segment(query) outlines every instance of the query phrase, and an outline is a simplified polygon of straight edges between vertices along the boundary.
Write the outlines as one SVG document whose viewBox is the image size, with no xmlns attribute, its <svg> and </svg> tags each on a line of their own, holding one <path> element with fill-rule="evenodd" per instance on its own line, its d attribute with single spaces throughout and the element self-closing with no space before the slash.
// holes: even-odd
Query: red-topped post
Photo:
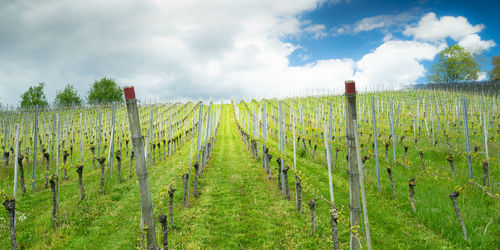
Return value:
<svg viewBox="0 0 500 250">
<path fill-rule="evenodd" d="M 134 87 L 131 86 L 123 88 L 126 101 L 129 122 L 136 163 L 136 171 L 139 184 L 141 199 L 141 204 L 142 218 L 147 229 L 147 240 L 148 249 L 158 249 L 156 237 L 150 192 L 149 190 L 148 177 L 144 152 L 143 141 L 141 134 L 140 122 L 138 113 L 137 104 Z"/>
<path fill-rule="evenodd" d="M 360 210 L 361 212 L 359 194 L 359 179 L 358 162 L 356 152 L 355 134 L 357 123 L 356 100 L 356 92 L 355 83 L 352 79 L 345 81 L 346 118 L 346 133 L 348 150 L 349 176 L 350 202 L 350 220 L 351 228 L 359 228 Z M 351 231 L 350 244 L 350 249 L 360 249 L 359 236 L 359 230 L 356 234 Z"/>
<path fill-rule="evenodd" d="M 352 80 L 349 80 L 345 81 L 345 84 L 346 94 L 354 94 L 356 93 L 355 82 Z"/>
</svg>

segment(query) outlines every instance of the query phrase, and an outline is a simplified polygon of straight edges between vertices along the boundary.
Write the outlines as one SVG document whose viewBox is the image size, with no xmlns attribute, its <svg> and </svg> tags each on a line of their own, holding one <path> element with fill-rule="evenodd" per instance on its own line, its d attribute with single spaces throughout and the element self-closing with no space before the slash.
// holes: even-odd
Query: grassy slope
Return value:
<svg viewBox="0 0 500 250">
<path fill-rule="evenodd" d="M 461 247 L 482 248 L 488 249 L 498 246 L 500 237 L 500 202 L 485 195 L 479 188 L 472 186 L 463 191 L 458 199 L 460 210 L 470 239 L 465 241 L 450 200 L 448 196 L 457 186 L 468 182 L 469 176 L 467 162 L 462 150 L 463 138 L 453 138 L 449 141 L 454 147 L 454 152 L 456 176 L 454 181 L 445 180 L 426 174 L 418 178 L 415 193 L 417 211 L 416 215 L 411 212 L 408 196 L 408 180 L 419 175 L 422 170 L 419 154 L 414 145 L 412 132 L 406 134 L 407 138 L 403 143 L 399 142 L 396 151 L 398 162 L 404 160 L 403 145 L 409 145 L 408 158 L 410 166 L 407 170 L 399 163 L 393 169 L 397 199 L 391 199 L 392 193 L 388 176 L 385 168 L 386 162 L 383 143 L 387 140 L 387 136 L 390 131 L 387 124 L 379 122 L 377 126 L 385 125 L 385 129 L 380 129 L 379 134 L 384 134 L 379 140 L 380 169 L 382 192 L 377 195 L 398 207 L 402 216 L 413 217 L 422 225 Z M 442 135 L 435 138 L 439 140 L 437 147 L 432 147 L 431 139 L 423 129 L 422 134 L 419 138 L 418 147 L 424 150 L 425 165 L 436 174 L 442 177 L 452 177 L 448 161 L 446 160 L 449 150 Z M 368 194 L 376 192 L 376 175 L 374 157 L 366 162 L 367 175 L 366 184 Z M 337 147 L 341 149 L 339 153 L 339 164 L 337 174 L 346 177 L 347 166 L 345 159 L 345 148 L 342 141 L 336 140 Z M 373 150 L 367 136 L 372 126 L 365 121 L 362 129 L 365 133 L 360 142 L 370 146 L 365 146 L 361 151 L 361 156 L 373 154 Z M 483 155 L 477 155 L 472 157 L 475 180 L 481 184 Z M 498 158 L 490 158 L 490 171 L 492 183 L 499 179 L 500 173 L 499 169 L 491 166 L 498 166 Z M 494 143 L 489 143 L 490 157 L 498 152 L 498 133 L 491 133 L 497 138 Z M 480 133 L 474 137 L 471 136 L 471 144 L 481 144 L 482 139 Z M 389 162 L 392 162 L 392 143 L 389 143 Z M 324 159 L 323 154 L 319 153 L 318 159 Z M 498 188 L 494 183 L 495 192 L 498 193 Z M 371 206 L 370 200 L 368 202 L 369 209 Z M 306 158 L 310 159 L 310 152 Z M 475 130 L 479 129 L 476 123 Z M 338 131 L 337 135 L 344 131 Z"/>
<path fill-rule="evenodd" d="M 182 195 L 181 186 L 176 183 L 177 191 L 174 200 L 174 222 L 177 227 L 169 231 L 169 244 L 173 248 L 328 248 L 332 245 L 328 205 L 320 200 L 317 207 L 318 229 L 316 236 L 310 237 L 310 213 L 306 202 L 312 198 L 309 192 L 304 192 L 303 213 L 297 214 L 293 201 L 283 200 L 275 181 L 269 181 L 259 161 L 253 159 L 238 135 L 229 105 L 224 105 L 218 138 L 210 162 L 200 181 L 200 197 L 190 200 L 190 209 L 181 209 Z M 98 194 L 99 171 L 86 167 L 84 179 L 87 197 L 83 205 L 76 206 L 79 195 L 77 176 L 74 170 L 69 171 L 70 180 L 61 185 L 60 209 L 62 225 L 55 233 L 51 228 L 50 211 L 50 190 L 42 190 L 32 194 L 28 185 L 28 194 L 19 196 L 18 211 L 26 215 L 27 219 L 17 223 L 17 239 L 22 248 L 62 248 L 120 249 L 140 246 L 140 234 L 138 228 L 140 216 L 138 187 L 136 177 L 118 184 L 115 180 L 113 185 L 103 197 Z M 426 227 L 430 222 L 423 223 L 431 212 L 414 217 L 402 199 L 391 200 L 386 181 L 382 178 L 384 190 L 381 194 L 375 191 L 373 177 L 366 183 L 372 187 L 367 193 L 372 235 L 372 243 L 375 249 L 388 249 L 459 248 L 437 230 Z M 157 202 L 161 189 L 174 178 L 181 182 L 178 174 L 188 158 L 190 148 L 188 143 L 172 157 L 154 167 L 149 176 L 152 198 Z M 297 165 L 323 195 L 328 195 L 326 167 L 307 158 L 297 158 Z M 337 204 L 348 204 L 348 190 L 345 166 L 338 167 L 334 179 L 335 196 Z M 5 220 L 0 223 L 0 248 L 10 245 Z M 340 225 L 341 248 L 348 248 L 349 234 L 346 225 Z M 426 194 L 424 190 L 432 187 L 423 186 L 417 193 L 417 208 L 423 209 L 418 200 Z M 408 189 L 402 183 L 397 197 L 404 197 Z M 295 194 L 293 175 L 289 170 L 290 191 Z M 128 174 L 128 162 L 124 163 L 123 177 Z M 160 225 L 156 223 L 158 241 L 160 241 Z M 5 209 L 0 209 L 0 217 L 7 217 Z M 276 173 L 277 165 L 273 157 L 273 172 Z M 453 214 L 449 214 L 451 221 L 456 221 Z M 343 215 L 348 217 L 347 206 Z M 156 218 L 159 211 L 155 208 Z M 271 143 L 277 149 L 276 143 Z"/>
<path fill-rule="evenodd" d="M 282 199 L 275 186 L 268 181 L 264 172 L 256 161 L 249 154 L 237 133 L 236 127 L 232 117 L 231 106 L 224 106 L 219 133 L 211 159 L 200 183 L 200 196 L 191 204 L 191 208 L 183 211 L 177 229 L 169 235 L 169 241 L 172 247 L 179 248 L 298 248 L 306 247 L 326 248 L 329 244 L 319 238 L 310 238 L 309 219 L 304 216 L 297 214 L 293 203 Z"/>
<path fill-rule="evenodd" d="M 52 230 L 51 213 L 51 190 L 43 188 L 43 181 L 37 185 L 41 189 L 33 194 L 31 190 L 31 185 L 27 185 L 27 194 L 21 194 L 20 188 L 18 192 L 17 213 L 18 218 L 21 213 L 27 217 L 24 221 L 17 221 L 16 230 L 16 235 L 19 247 L 41 249 L 53 248 L 58 249 L 122 249 L 140 246 L 140 197 L 134 166 L 132 179 L 128 179 L 129 158 L 123 152 L 123 158 L 128 159 L 122 162 L 122 182 L 118 183 L 115 170 L 112 185 L 106 185 L 106 195 L 99 195 L 99 182 L 100 170 L 92 168 L 90 164 L 85 164 L 83 183 L 86 194 L 85 200 L 79 206 L 77 205 L 80 194 L 77 180 L 78 176 L 74 169 L 68 171 L 69 180 L 60 183 L 60 225 L 57 231 Z M 149 170 L 149 181 L 152 198 L 157 200 L 162 188 L 174 178 L 186 164 L 189 155 L 190 143 L 185 143 L 181 150 Z M 0 214 L 5 219 L 1 221 L 0 234 L 0 246 L 9 246 L 10 242 L 8 234 L 8 219 L 6 210 L 1 207 Z M 8 174 L 4 173 L 10 180 L 13 171 L 11 167 Z M 160 239 L 160 226 L 157 222 L 158 239 Z M 13 181 L 8 181 L 10 186 Z M 158 212 L 154 210 L 157 217 Z"/>
<path fill-rule="evenodd" d="M 248 248 L 331 248 L 331 234 L 328 205 L 323 202 L 317 202 L 318 230 L 316 236 L 310 237 L 310 212 L 306 202 L 313 197 L 308 193 L 304 193 L 303 214 L 297 213 L 294 201 L 283 200 L 275 181 L 270 182 L 259 161 L 253 159 L 238 135 L 232 116 L 230 107 L 225 105 L 219 134 L 210 165 L 201 182 L 201 196 L 193 203 L 194 207 L 182 213 L 180 229 L 170 234 L 170 242 L 173 247 L 196 248 L 200 247 L 227 248 L 243 247 Z M 370 193 L 368 198 L 369 202 L 373 244 L 376 249 L 403 248 L 454 248 L 453 244 L 420 224 L 413 218 L 395 207 L 395 203 L 376 193 Z M 299 157 L 298 163 L 311 178 L 313 183 L 321 182 L 320 189 L 327 188 L 327 172 L 323 166 Z M 348 192 L 347 181 L 345 177 L 336 176 L 334 180 L 335 184 L 337 203 L 348 204 Z M 346 226 L 340 225 L 341 248 L 348 248 L 349 235 Z M 289 177 L 291 193 L 295 193 L 293 178 Z M 276 172 L 276 164 L 273 158 L 273 171 Z"/>
<path fill-rule="evenodd" d="M 422 170 L 418 153 L 414 146 L 413 139 L 413 133 L 410 128 L 411 118 L 407 118 L 405 127 L 401 122 L 400 130 L 411 130 L 405 133 L 406 138 L 402 143 L 398 141 L 398 146 L 396 151 L 398 163 L 404 158 L 403 145 L 409 145 L 408 157 L 411 166 L 407 170 L 399 163 L 393 169 L 397 198 L 393 199 L 389 180 L 385 167 L 385 160 L 383 143 L 390 132 L 388 120 L 381 119 L 378 123 L 379 135 L 384 134 L 379 140 L 380 166 L 382 193 L 376 192 L 375 163 L 373 157 L 366 162 L 367 175 L 366 188 L 369 196 L 375 194 L 377 205 L 379 199 L 383 199 L 386 203 L 399 209 L 390 209 L 386 214 L 395 214 L 399 217 L 407 217 L 409 222 L 417 222 L 419 227 L 423 227 L 463 248 L 468 247 L 472 248 L 489 249 L 498 247 L 500 238 L 500 202 L 484 195 L 478 187 L 472 186 L 463 191 L 458 199 L 459 205 L 469 238 L 466 242 L 463 238 L 462 233 L 448 195 L 458 186 L 468 182 L 469 176 L 467 162 L 463 154 L 463 138 L 454 137 L 449 141 L 453 146 L 455 160 L 456 176 L 455 181 L 450 181 L 433 178 L 430 174 L 425 174 L 417 180 L 415 195 L 417 210 L 416 215 L 411 212 L 408 196 L 408 180 L 419 175 Z M 424 128 L 418 142 L 419 148 L 424 150 L 426 166 L 440 176 L 447 177 L 451 176 L 449 164 L 446 159 L 449 150 L 444 141 L 441 128 L 441 135 L 436 137 L 440 142 L 436 148 L 431 147 L 432 143 Z M 324 148 L 319 145 L 316 155 L 316 160 L 322 164 L 314 165 L 321 169 L 318 176 L 309 166 L 313 160 L 309 148 L 305 158 L 300 157 L 298 167 L 302 171 L 310 178 L 314 186 L 318 188 L 322 195 L 328 196 L 328 190 L 326 170 L 323 152 Z M 347 192 L 347 171 L 345 143 L 342 137 L 344 130 L 340 127 L 336 134 L 335 146 L 340 148 L 337 167 L 334 173 L 334 192 L 341 194 Z M 493 158 L 499 151 L 499 134 L 492 129 L 490 135 L 497 138 L 489 144 L 491 178 L 496 193 L 498 193 L 498 181 L 500 174 L 499 169 L 494 167 L 498 165 L 498 158 Z M 364 120 L 359 133 L 365 133 L 360 139 L 360 143 L 366 145 L 361 151 L 362 156 L 372 154 L 372 140 L 368 140 L 368 135 L 371 131 L 371 124 Z M 473 165 L 476 182 L 481 182 L 482 164 L 484 156 L 480 154 L 473 157 Z M 471 144 L 482 144 L 482 135 L 477 123 L 470 126 Z M 287 150 L 288 157 L 293 153 L 290 135 Z M 389 143 L 389 162 L 392 162 L 392 143 Z M 368 203 L 371 218 L 371 209 L 381 208 L 373 207 L 373 203 L 369 198 Z M 408 239 L 400 239 L 402 246 L 409 246 Z M 404 231 L 394 233 L 412 234 L 414 230 Z M 451 124 L 452 134 L 461 128 L 453 128 Z M 278 149 L 277 143 L 271 142 L 273 148 Z M 347 200 L 336 202 L 342 204 L 348 204 Z M 338 186 L 337 182 L 344 183 Z"/>
</svg>

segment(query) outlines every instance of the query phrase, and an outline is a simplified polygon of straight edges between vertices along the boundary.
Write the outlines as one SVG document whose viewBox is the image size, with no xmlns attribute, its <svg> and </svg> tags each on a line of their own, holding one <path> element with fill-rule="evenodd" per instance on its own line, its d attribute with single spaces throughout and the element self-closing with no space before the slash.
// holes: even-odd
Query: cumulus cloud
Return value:
<svg viewBox="0 0 500 250">
<path fill-rule="evenodd" d="M 474 50 L 486 50 L 496 45 L 493 40 L 484 41 L 476 34 L 482 31 L 486 27 L 482 24 L 472 25 L 465 17 L 459 16 L 455 17 L 451 16 L 444 16 L 438 19 L 435 13 L 431 12 L 422 17 L 416 25 L 407 25 L 403 33 L 404 35 L 413 37 L 418 40 L 435 42 L 444 40 L 448 37 L 465 47 Z"/>
<path fill-rule="evenodd" d="M 471 51 L 489 50 L 490 48 L 496 46 L 495 42 L 492 40 L 486 40 L 488 41 L 481 40 L 480 36 L 476 34 L 469 34 L 459 41 L 459 45 L 463 46 L 463 47 L 468 49 Z"/>
<path fill-rule="evenodd" d="M 362 32 L 366 32 L 374 30 L 383 30 L 384 32 L 391 27 L 391 31 L 397 30 L 401 28 L 410 21 L 415 19 L 416 15 L 414 14 L 414 10 L 410 10 L 402 13 L 391 15 L 378 15 L 374 16 L 366 17 L 352 24 L 344 24 L 340 26 L 333 29 L 333 35 L 352 34 L 356 34 Z"/>
<path fill-rule="evenodd" d="M 276 70 L 284 73 L 288 66 L 287 56 L 299 47 L 282 41 L 283 37 L 297 35 L 303 31 L 297 14 L 313 10 L 325 2 L 321 0 L 299 0 L 290 5 L 286 0 L 270 1 L 263 0 L 257 1 L 148 1 L 122 0 L 104 1 L 92 0 L 83 2 L 51 0 L 41 2 L 33 0 L 29 1 L 3 1 L 0 11 L 0 85 L 0 103 L 17 103 L 22 92 L 39 81 L 45 81 L 48 100 L 53 99 L 56 91 L 68 83 L 74 84 L 81 94 L 85 95 L 93 81 L 105 76 L 114 78 L 123 84 L 135 84 L 139 96 L 175 97 L 180 96 L 202 97 L 238 95 L 246 93 L 242 84 L 250 77 L 255 80 L 254 84 L 262 81 L 258 74 L 263 71 Z M 282 82 L 273 82 L 267 89 L 287 84 Z"/>
<path fill-rule="evenodd" d="M 328 2 L 323 0 L 298 0 L 290 5 L 287 0 L 223 1 L 205 1 L 199 0 L 181 1 L 91 0 L 83 2 L 51 0 L 43 1 L 27 0 L 3 2 L 0 14 L 0 102 L 16 104 L 22 92 L 41 81 L 45 81 L 48 100 L 53 100 L 56 91 L 68 83 L 73 84 L 84 97 L 92 82 L 104 76 L 114 78 L 123 85 L 136 85 L 137 96 L 144 98 L 170 98 L 187 97 L 198 98 L 263 97 L 274 95 L 277 89 L 297 90 L 314 89 L 343 89 L 343 81 L 354 78 L 361 86 L 384 83 L 396 86 L 402 83 L 412 83 L 426 74 L 422 61 L 431 60 L 444 46 L 444 42 L 412 41 L 398 41 L 387 35 L 382 44 L 356 62 L 350 58 L 331 58 L 313 61 L 307 53 L 301 57 L 311 63 L 301 66 L 290 66 L 288 57 L 301 46 L 283 41 L 286 37 L 306 34 L 318 38 L 325 36 L 325 25 L 299 20 L 302 13 L 311 11 Z M 366 19 L 350 30 L 371 30 L 395 24 L 387 18 Z M 477 33 L 469 33 L 460 40 L 465 44 L 479 44 L 480 38 L 472 36 Z"/>
<path fill-rule="evenodd" d="M 323 38 L 327 36 L 325 24 L 313 24 L 312 25 L 308 25 L 304 30 L 305 32 L 310 33 L 312 34 L 314 39 Z"/>
<path fill-rule="evenodd" d="M 362 57 L 356 64 L 357 73 L 355 74 L 354 78 L 367 87 L 377 84 L 382 84 L 391 87 L 399 87 L 405 84 L 411 84 L 421 77 L 425 76 L 426 71 L 421 62 L 425 60 L 432 61 L 439 51 L 446 47 L 446 43 L 433 44 L 424 42 L 412 41 L 388 40 L 372 52 Z"/>
</svg>

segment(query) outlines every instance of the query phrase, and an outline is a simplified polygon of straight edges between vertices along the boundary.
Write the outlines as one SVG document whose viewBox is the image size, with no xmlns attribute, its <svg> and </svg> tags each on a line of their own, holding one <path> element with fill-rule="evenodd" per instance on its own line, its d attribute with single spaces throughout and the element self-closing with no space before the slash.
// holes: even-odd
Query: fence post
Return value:
<svg viewBox="0 0 500 250">
<path fill-rule="evenodd" d="M 36 187 L 36 167 L 37 155 L 37 151 L 38 131 L 38 121 L 39 111 L 38 106 L 36 106 L 35 111 L 34 139 L 33 138 L 34 142 L 33 160 L 32 179 L 32 190 L 35 191 Z"/>
<path fill-rule="evenodd" d="M 361 164 L 360 146 L 359 141 L 357 126 L 354 127 L 354 132 L 356 147 L 356 154 L 358 165 L 358 172 L 360 172 L 359 178 L 361 191 L 361 194 L 363 210 L 365 229 L 367 248 L 368 250 L 372 250 L 371 244 L 371 240 L 369 227 L 369 223 L 367 205 L 365 193 L 364 180 L 364 175 L 363 170 Z M 357 124 L 357 122 L 354 123 Z"/>
<path fill-rule="evenodd" d="M 467 156 L 469 169 L 470 178 L 472 181 L 473 177 L 472 162 L 470 152 L 470 146 L 468 128 L 468 119 L 467 115 L 468 109 L 467 99 L 463 98 L 462 97 L 463 105 L 463 115 L 464 127 L 465 147 L 466 152 Z"/>
<path fill-rule="evenodd" d="M 284 140 L 283 129 L 283 113 L 282 102 L 283 101 L 279 100 L 279 135 L 280 141 L 279 139 L 280 152 L 283 156 L 284 154 L 284 146 L 283 138 Z M 278 175 L 282 176 L 281 177 L 281 179 L 282 195 L 286 194 L 285 193 L 284 186 L 284 177 L 282 171 L 284 167 L 284 160 L 283 158 L 280 162 Z"/>
<path fill-rule="evenodd" d="M 133 87 L 125 87 L 124 92 L 126 101 L 129 123 L 134 151 L 136 155 L 135 159 L 136 161 L 136 171 L 138 179 L 141 197 L 141 210 L 142 218 L 147 228 L 147 233 L 148 249 L 157 249 L 156 237 L 152 205 L 148 181 L 148 174 L 146 166 L 146 160 L 144 155 L 143 138 L 141 135 L 140 121 L 137 106 L 137 101 L 135 97 L 135 92 Z"/>
<path fill-rule="evenodd" d="M 110 171 L 110 179 L 112 179 L 113 169 L 114 143 L 114 139 L 115 121 L 115 107 L 113 104 L 112 111 L 112 119 L 111 132 L 110 145 L 108 155 Z"/>
<path fill-rule="evenodd" d="M 356 155 L 355 130 L 357 113 L 356 112 L 356 97 L 355 82 L 351 80 L 345 81 L 346 119 L 346 137 L 348 149 L 349 175 L 350 203 L 350 221 L 351 229 L 359 227 L 360 208 L 359 191 L 359 182 L 358 161 Z M 350 245 L 350 249 L 359 250 L 360 246 L 358 235 L 351 230 Z"/>
<path fill-rule="evenodd" d="M 374 144 L 375 158 L 376 165 L 377 179 L 377 187 L 380 192 L 381 189 L 380 181 L 379 164 L 378 147 L 377 138 L 378 140 L 377 129 L 376 120 L 375 107 L 374 96 L 371 96 L 372 111 L 373 131 Z"/>
<path fill-rule="evenodd" d="M 394 126 L 394 116 L 393 107 L 393 103 L 391 100 L 389 109 L 390 111 L 390 120 L 392 140 L 393 148 L 393 166 L 396 166 L 396 138 Z"/>
<path fill-rule="evenodd" d="M 337 222 L 338 216 L 337 211 L 334 200 L 333 187 L 332 172 L 331 165 L 330 145 L 330 136 L 327 130 L 326 125 L 326 121 L 324 124 L 324 140 L 327 163 L 328 168 L 329 186 L 330 195 L 331 209 L 332 207 L 331 214 L 332 237 L 333 241 L 333 248 L 336 250 L 341 249 L 339 248 L 338 233 Z"/>
</svg>

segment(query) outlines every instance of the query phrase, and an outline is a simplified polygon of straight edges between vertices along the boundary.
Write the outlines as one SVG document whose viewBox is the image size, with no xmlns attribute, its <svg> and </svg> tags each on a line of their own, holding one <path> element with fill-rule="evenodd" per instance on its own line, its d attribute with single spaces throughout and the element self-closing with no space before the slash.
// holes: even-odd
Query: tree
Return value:
<svg viewBox="0 0 500 250">
<path fill-rule="evenodd" d="M 500 80 L 500 53 L 498 56 L 494 56 L 492 59 L 492 63 L 493 67 L 491 71 L 490 72 L 490 80 L 496 81 Z"/>
<path fill-rule="evenodd" d="M 432 65 L 428 78 L 431 82 L 440 83 L 455 83 L 461 81 L 474 81 L 478 79 L 479 75 L 479 71 L 478 53 L 472 53 L 468 51 L 463 47 L 459 45 L 452 45 L 439 53 L 437 62 Z"/>
<path fill-rule="evenodd" d="M 113 79 L 104 77 L 98 81 L 96 81 L 91 85 L 91 89 L 89 90 L 87 99 L 88 103 L 92 105 L 105 104 L 116 102 L 123 102 L 123 92 L 121 88 Z"/>
<path fill-rule="evenodd" d="M 21 97 L 20 106 L 23 108 L 27 108 L 39 106 L 40 107 L 44 107 L 48 106 L 48 102 L 46 98 L 45 94 L 43 90 L 45 83 L 41 82 L 36 86 L 33 86 L 29 87 L 29 89 L 21 95 Z"/>
<path fill-rule="evenodd" d="M 57 93 L 54 102 L 55 105 L 61 107 L 79 106 L 82 105 L 82 100 L 73 86 L 68 84 L 62 91 L 57 91 Z"/>
</svg>

